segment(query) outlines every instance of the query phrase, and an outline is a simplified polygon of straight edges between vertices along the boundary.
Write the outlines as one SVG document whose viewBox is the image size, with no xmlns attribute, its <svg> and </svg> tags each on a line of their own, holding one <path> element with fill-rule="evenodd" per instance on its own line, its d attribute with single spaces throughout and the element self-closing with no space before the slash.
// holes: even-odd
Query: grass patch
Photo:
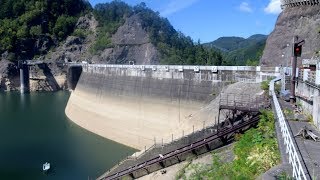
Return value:
<svg viewBox="0 0 320 180">
<path fill-rule="evenodd" d="M 313 123 L 313 116 L 311 114 L 307 114 L 307 121 L 311 123 Z"/>
<path fill-rule="evenodd" d="M 289 109 L 290 108 L 285 108 L 284 110 L 284 114 L 287 116 L 293 116 L 294 114 L 293 110 Z"/>
<path fill-rule="evenodd" d="M 273 112 L 264 110 L 260 116 L 260 120 L 257 128 L 253 128 L 247 131 L 243 134 L 237 136 L 238 141 L 236 142 L 233 151 L 236 158 L 231 162 L 225 163 L 221 157 L 213 153 L 213 163 L 210 169 L 206 169 L 201 172 L 201 168 L 196 168 L 190 178 L 191 179 L 255 179 L 263 173 L 270 169 L 272 167 L 280 163 L 280 154 L 276 138 Z"/>
<path fill-rule="evenodd" d="M 186 174 L 186 169 L 188 168 L 192 161 L 193 157 L 189 157 L 186 159 L 187 163 L 180 171 L 179 169 L 179 171 L 176 175 L 175 179 L 178 179 L 176 180 L 181 179 L 186 179 L 185 172 Z"/>
<path fill-rule="evenodd" d="M 260 87 L 261 89 L 265 91 L 265 93 L 269 91 L 269 87 L 270 81 L 273 79 L 271 78 L 267 79 L 269 80 L 263 81 L 261 82 Z M 281 84 L 277 83 L 276 82 L 274 87 L 275 89 L 275 93 L 278 93 L 279 94 L 281 90 Z"/>
<path fill-rule="evenodd" d="M 282 172 L 279 176 L 278 175 L 276 179 L 281 180 L 296 180 L 285 172 Z"/>
<path fill-rule="evenodd" d="M 72 36 L 77 36 L 75 37 L 83 38 L 83 39 L 87 37 L 88 35 L 94 33 L 92 31 L 80 29 L 75 29 L 73 33 L 72 32 Z"/>
</svg>

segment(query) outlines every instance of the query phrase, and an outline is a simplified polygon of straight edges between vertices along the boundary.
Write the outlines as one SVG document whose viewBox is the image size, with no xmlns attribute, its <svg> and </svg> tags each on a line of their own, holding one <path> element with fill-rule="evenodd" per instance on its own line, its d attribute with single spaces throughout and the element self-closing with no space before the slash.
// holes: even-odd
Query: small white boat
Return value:
<svg viewBox="0 0 320 180">
<path fill-rule="evenodd" d="M 43 164 L 43 171 L 45 171 L 45 172 L 49 170 L 50 168 L 50 163 L 47 162 Z"/>
</svg>

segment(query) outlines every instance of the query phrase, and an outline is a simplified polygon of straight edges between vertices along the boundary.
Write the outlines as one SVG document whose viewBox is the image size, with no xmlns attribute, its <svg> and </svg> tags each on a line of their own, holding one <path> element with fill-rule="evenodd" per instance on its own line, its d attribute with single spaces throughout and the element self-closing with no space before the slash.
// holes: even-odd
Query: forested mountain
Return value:
<svg viewBox="0 0 320 180">
<path fill-rule="evenodd" d="M 255 45 L 260 42 L 262 35 L 253 36 L 247 39 L 239 38 L 221 38 L 212 43 L 203 45 L 199 42 L 196 42 L 189 37 L 174 29 L 174 28 L 166 18 L 161 17 L 159 13 L 154 11 L 147 7 L 145 3 L 141 3 L 135 6 L 131 6 L 119 0 L 116 0 L 109 3 L 98 4 L 93 8 L 86 0 L 2 0 L 0 3 L 0 53 L 3 59 L 11 60 L 36 58 L 47 54 L 60 45 L 71 35 L 85 38 L 88 34 L 81 29 L 75 29 L 75 26 L 80 16 L 92 13 L 98 22 L 98 27 L 95 33 L 95 39 L 88 51 L 93 56 L 100 54 L 111 48 L 115 48 L 112 37 L 128 18 L 137 15 L 140 17 L 142 26 L 149 36 L 150 42 L 156 47 L 159 54 L 159 64 L 170 64 L 227 65 L 243 64 L 249 58 L 257 59 L 250 55 L 247 58 L 247 53 L 255 53 Z M 235 56 L 231 53 L 242 54 L 241 57 Z M 221 52 L 216 49 L 220 49 L 224 54 L 224 60 Z M 247 48 L 241 50 L 244 46 Z M 128 63 L 124 61 L 120 63 Z"/>
<path fill-rule="evenodd" d="M 245 42 L 245 38 L 239 37 L 221 37 L 214 41 L 209 43 L 207 43 L 203 44 L 207 47 L 212 48 L 216 48 L 224 52 L 228 52 L 239 48 L 240 42 L 241 44 L 244 40 Z"/>
<path fill-rule="evenodd" d="M 214 48 L 219 49 L 223 54 L 223 60 L 224 58 L 223 64 L 226 65 L 255 65 L 259 64 L 259 61 L 262 55 L 263 50 L 266 42 L 267 36 L 265 35 L 256 34 L 256 35 L 251 36 L 247 39 L 239 37 L 222 37 L 210 43 L 207 43 L 203 45 L 209 49 Z"/>
<path fill-rule="evenodd" d="M 88 2 L 83 0 L 4 0 L 0 2 L 0 53 L 3 58 L 11 60 L 24 59 L 31 59 L 47 53 L 61 42 L 65 40 L 67 36 L 73 33 L 73 35 L 85 37 L 86 35 L 83 30 L 78 29 L 74 32 L 75 25 L 79 17 L 87 13 L 93 12 L 95 18 L 98 22 L 97 37 L 90 49 L 90 53 L 93 55 L 101 53 L 107 48 L 115 47 L 111 39 L 119 27 L 125 22 L 127 18 L 133 15 L 138 15 L 141 19 L 143 27 L 148 34 L 151 42 L 157 48 L 160 53 L 160 63 L 165 64 L 192 64 L 211 65 L 213 64 L 220 65 L 222 61 L 222 57 L 220 53 L 212 49 L 210 50 L 203 47 L 200 43 L 196 43 L 189 37 L 175 30 L 166 18 L 160 17 L 159 13 L 151 10 L 143 3 L 137 5 L 133 7 L 121 1 L 116 0 L 109 3 L 99 4 L 92 8 Z"/>
<path fill-rule="evenodd" d="M 80 15 L 91 9 L 90 5 L 87 1 L 79 0 L 0 0 L 0 53 L 7 59 L 11 60 L 32 58 L 36 55 L 46 54 L 53 44 L 63 40 L 70 34 L 73 32 L 74 26 Z"/>
<path fill-rule="evenodd" d="M 160 53 L 160 64 L 180 64 L 217 65 L 221 65 L 222 61 L 222 55 L 217 51 L 213 49 L 207 49 L 199 43 L 195 43 L 189 36 L 186 36 L 180 32 L 175 30 L 174 28 L 167 19 L 160 16 L 159 13 L 154 11 L 147 7 L 145 3 L 141 3 L 133 7 L 132 7 L 121 1 L 112 1 L 114 2 L 95 5 L 94 12 L 96 18 L 99 22 L 98 38 L 92 49 L 92 53 L 98 53 L 104 49 L 113 46 L 111 39 L 112 36 L 118 28 L 124 22 L 126 18 L 135 14 L 139 16 L 142 22 L 142 27 L 148 34 L 152 44 L 155 45 Z"/>
</svg>

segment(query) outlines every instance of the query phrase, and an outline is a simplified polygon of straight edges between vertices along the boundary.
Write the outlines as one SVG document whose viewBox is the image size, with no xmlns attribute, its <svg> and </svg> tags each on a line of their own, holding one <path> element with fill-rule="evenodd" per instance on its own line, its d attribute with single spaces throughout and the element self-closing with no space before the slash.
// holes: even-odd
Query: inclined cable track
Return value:
<svg viewBox="0 0 320 180">
<path fill-rule="evenodd" d="M 124 176 L 129 175 L 136 171 L 147 168 L 147 167 L 152 165 L 159 164 L 166 160 L 197 149 L 204 146 L 213 141 L 236 132 L 248 126 L 256 124 L 259 120 L 259 119 L 258 115 L 250 120 L 234 126 L 231 128 L 225 128 L 221 129 L 217 132 L 203 139 L 190 144 L 181 148 L 179 148 L 163 155 L 163 157 L 156 157 L 146 161 L 142 163 L 140 163 L 132 167 L 130 167 L 117 173 L 101 178 L 101 180 L 107 180 L 118 179 Z"/>
<path fill-rule="evenodd" d="M 153 165 L 159 165 L 163 168 L 165 168 L 164 162 L 169 159 L 176 158 L 180 161 L 179 155 L 182 155 L 190 152 L 194 153 L 198 149 L 204 147 L 208 147 L 210 143 L 219 139 L 225 144 L 226 142 L 234 133 L 241 132 L 245 129 L 252 126 L 257 124 L 259 120 L 260 109 L 265 109 L 267 104 L 271 104 L 262 96 L 253 98 L 249 95 L 227 94 L 220 96 L 219 107 L 219 114 L 218 119 L 217 130 L 213 133 L 204 138 L 188 144 L 184 146 L 168 152 L 152 158 L 143 162 L 137 164 L 124 169 L 118 172 L 107 175 L 104 177 L 98 179 L 105 180 L 120 179 L 120 178 L 128 175 L 135 178 L 133 173 L 142 170 L 146 170 L 149 175 L 149 170 L 147 169 Z M 232 116 L 222 117 L 220 111 L 225 111 L 226 110 L 232 112 Z M 240 116 L 240 121 L 234 121 L 239 118 Z M 248 115 L 246 121 L 245 119 L 245 115 Z M 238 112 L 241 112 L 238 118 Z M 224 119 L 224 121 L 219 121 Z"/>
</svg>

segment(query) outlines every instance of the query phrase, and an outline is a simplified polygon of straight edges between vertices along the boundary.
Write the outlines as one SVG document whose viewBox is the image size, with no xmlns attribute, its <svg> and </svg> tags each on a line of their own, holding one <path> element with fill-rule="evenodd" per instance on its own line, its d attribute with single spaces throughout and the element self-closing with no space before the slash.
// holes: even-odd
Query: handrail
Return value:
<svg viewBox="0 0 320 180">
<path fill-rule="evenodd" d="M 87 69 L 102 68 L 107 68 L 105 67 L 112 68 L 120 68 L 139 69 L 143 70 L 147 69 L 151 69 L 155 71 L 158 70 L 167 70 L 165 71 L 174 70 L 182 71 L 185 70 L 193 70 L 197 72 L 202 70 L 206 70 L 214 72 L 221 71 L 250 71 L 257 72 L 264 71 L 265 67 L 261 69 L 260 66 L 256 67 L 257 66 L 208 66 L 188 65 L 135 65 L 115 64 L 85 64 L 77 63 L 77 65 L 81 65 L 85 67 L 85 71 L 87 71 Z M 279 67 L 267 67 L 269 72 L 278 72 Z"/>
<path fill-rule="evenodd" d="M 275 93 L 274 87 L 274 83 L 277 81 L 281 80 L 281 78 L 276 78 L 276 79 L 270 81 L 270 90 L 269 88 L 272 97 L 276 112 L 280 126 L 283 139 L 284 139 L 284 144 L 286 147 L 286 153 L 288 153 L 289 157 L 289 163 L 291 163 L 293 171 L 293 177 L 299 180 L 302 179 L 307 180 L 306 174 L 301 164 L 296 148 L 293 142 L 294 141 L 292 136 L 288 128 L 288 125 L 281 108 Z"/>
</svg>

